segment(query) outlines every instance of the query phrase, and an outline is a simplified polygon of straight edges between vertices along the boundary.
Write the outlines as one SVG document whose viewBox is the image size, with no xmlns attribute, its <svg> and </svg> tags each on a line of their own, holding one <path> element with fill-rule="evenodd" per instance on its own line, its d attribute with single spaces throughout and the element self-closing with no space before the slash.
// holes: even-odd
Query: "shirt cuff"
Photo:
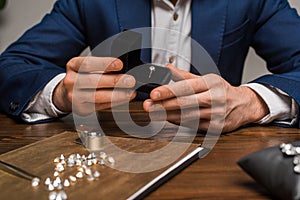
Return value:
<svg viewBox="0 0 300 200">
<path fill-rule="evenodd" d="M 58 109 L 56 107 L 53 103 L 52 98 L 54 90 L 61 80 L 65 77 L 65 73 L 63 73 L 56 76 L 38 93 L 34 96 L 34 98 L 30 101 L 28 105 L 24 111 L 21 115 L 22 119 L 27 122 L 31 122 L 30 123 L 39 121 L 46 120 L 64 115 L 69 113 L 61 111 Z"/>
<path fill-rule="evenodd" d="M 256 123 L 263 124 L 269 123 L 273 121 L 275 122 L 288 125 L 292 125 L 296 122 L 298 109 L 298 106 L 294 99 L 282 91 L 277 88 L 256 83 L 250 83 L 244 85 L 248 87 L 255 91 L 264 101 L 267 105 L 269 109 L 270 113 Z"/>
</svg>

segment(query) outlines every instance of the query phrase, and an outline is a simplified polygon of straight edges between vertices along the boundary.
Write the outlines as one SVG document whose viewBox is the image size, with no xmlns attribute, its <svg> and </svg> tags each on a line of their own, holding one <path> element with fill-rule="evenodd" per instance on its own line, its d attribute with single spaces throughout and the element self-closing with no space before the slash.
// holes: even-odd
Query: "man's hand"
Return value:
<svg viewBox="0 0 300 200">
<path fill-rule="evenodd" d="M 68 112 L 72 110 L 78 114 L 83 115 L 89 114 L 94 111 L 109 108 L 109 107 L 122 104 L 131 100 L 137 95 L 131 88 L 133 88 L 135 84 L 135 80 L 133 76 L 121 74 L 111 73 L 121 70 L 123 66 L 122 62 L 119 59 L 107 57 L 76 57 L 69 61 L 66 66 L 66 76 L 57 86 L 54 91 L 53 102 L 56 107 L 62 111 Z"/>
<path fill-rule="evenodd" d="M 210 74 L 202 76 L 198 76 L 185 71 L 180 70 L 171 65 L 166 65 L 172 72 L 172 78 L 175 82 L 168 85 L 161 86 L 153 90 L 150 95 L 150 99 L 146 100 L 143 105 L 145 110 L 151 113 L 151 117 L 155 119 L 160 120 L 162 110 L 167 111 L 167 121 L 175 124 L 179 124 L 193 128 L 206 131 L 208 130 L 215 131 L 229 132 L 239 127 L 259 120 L 269 113 L 268 107 L 262 99 L 251 89 L 245 86 L 235 87 L 230 85 L 229 83 L 219 76 L 214 74 Z"/>
</svg>

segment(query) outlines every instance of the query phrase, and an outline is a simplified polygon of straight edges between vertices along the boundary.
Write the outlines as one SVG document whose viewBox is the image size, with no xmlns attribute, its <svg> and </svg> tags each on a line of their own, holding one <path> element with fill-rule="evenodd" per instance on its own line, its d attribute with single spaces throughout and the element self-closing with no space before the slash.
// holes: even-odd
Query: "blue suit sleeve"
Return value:
<svg viewBox="0 0 300 200">
<path fill-rule="evenodd" d="M 85 1 L 73 0 L 60 0 L 55 3 L 52 11 L 43 18 L 41 22 L 24 33 L 23 36 L 7 48 L 0 57 L 0 92 L 2 96 L 0 99 L 0 110 L 18 119 L 28 103 L 35 94 L 49 82 L 52 78 L 60 73 L 65 72 L 65 66 L 69 59 L 80 54 L 87 45 L 86 38 L 84 31 L 84 24 L 82 20 L 84 15 L 80 4 Z"/>
<path fill-rule="evenodd" d="M 258 12 L 262 13 L 257 21 L 257 29 L 253 37 L 252 44 L 258 55 L 259 55 L 266 61 L 269 71 L 273 73 L 272 75 L 265 75 L 253 81 L 258 83 L 275 86 L 289 95 L 300 105 L 300 37 L 299 39 L 300 31 L 300 18 L 297 13 L 296 10 L 291 8 L 286 0 L 270 0 L 272 1 L 265 0 L 261 10 Z M 300 128 L 299 118 L 295 125 Z M 300 110 L 298 110 L 298 119 L 299 117 Z"/>
</svg>

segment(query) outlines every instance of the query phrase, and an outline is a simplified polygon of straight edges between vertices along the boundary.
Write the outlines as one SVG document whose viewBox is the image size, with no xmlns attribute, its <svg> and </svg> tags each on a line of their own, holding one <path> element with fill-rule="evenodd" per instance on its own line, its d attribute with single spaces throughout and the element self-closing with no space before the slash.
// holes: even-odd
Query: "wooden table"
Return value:
<svg viewBox="0 0 300 200">
<path fill-rule="evenodd" d="M 240 129 L 231 133 L 221 136 L 213 150 L 204 158 L 197 161 L 183 171 L 151 194 L 146 199 L 229 199 L 231 200 L 244 198 L 249 199 L 270 199 L 270 194 L 243 171 L 239 167 L 236 163 L 237 160 L 248 154 L 266 147 L 277 145 L 283 142 L 291 142 L 296 140 L 300 140 L 300 130 L 276 127 L 262 126 L 254 126 Z M 17 123 L 4 115 L 0 114 L 0 154 L 34 143 L 58 134 L 64 131 L 74 131 L 75 129 L 71 116 L 52 122 L 40 124 L 23 124 Z M 111 122 L 109 117 L 104 117 L 102 123 L 107 125 L 107 130 L 111 130 L 109 135 L 120 137 L 128 137 L 123 133 L 117 129 L 115 124 Z M 136 111 L 131 114 L 144 123 L 147 118 L 145 113 L 140 111 Z M 154 139 L 159 138 L 166 141 L 172 138 L 172 131 L 168 130 L 167 132 L 154 137 Z M 194 143 L 202 143 L 204 136 L 200 134 L 195 137 Z"/>
</svg>

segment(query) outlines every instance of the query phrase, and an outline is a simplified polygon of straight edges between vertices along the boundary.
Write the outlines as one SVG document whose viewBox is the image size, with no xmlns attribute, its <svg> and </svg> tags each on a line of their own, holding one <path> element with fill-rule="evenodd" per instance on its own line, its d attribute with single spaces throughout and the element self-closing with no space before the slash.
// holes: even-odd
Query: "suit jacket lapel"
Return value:
<svg viewBox="0 0 300 200">
<path fill-rule="evenodd" d="M 210 55 L 214 62 L 214 63 L 207 62 L 203 64 L 201 60 L 203 56 L 199 56 L 199 53 L 203 55 L 203 52 L 199 52 L 199 48 L 196 47 L 196 45 L 192 44 L 192 63 L 199 65 L 205 64 L 206 66 L 200 69 L 191 68 L 191 72 L 198 74 L 197 71 L 202 73 L 200 74 L 213 73 L 211 72 L 217 73 L 216 69 L 214 69 L 216 65 L 218 66 L 223 39 L 223 34 L 224 34 L 227 11 L 228 0 L 193 0 L 192 5 L 192 38 L 200 44 Z"/>
</svg>

